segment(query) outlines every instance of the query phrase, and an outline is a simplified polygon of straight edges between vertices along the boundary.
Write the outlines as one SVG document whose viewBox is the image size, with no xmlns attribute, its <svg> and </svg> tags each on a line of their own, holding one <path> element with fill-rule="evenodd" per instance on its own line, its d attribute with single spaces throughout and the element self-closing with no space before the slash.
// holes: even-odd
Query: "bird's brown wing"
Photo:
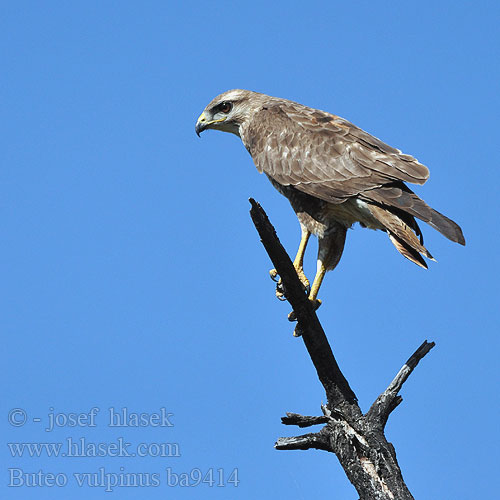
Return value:
<svg viewBox="0 0 500 500">
<path fill-rule="evenodd" d="M 341 202 L 348 198 L 397 180 L 423 184 L 429 177 L 428 169 L 411 156 L 403 154 L 345 120 L 334 115 L 286 101 L 282 103 L 272 104 L 255 113 L 249 125 L 246 139 L 247 145 L 258 169 L 264 172 L 282 185 L 293 185 L 298 189 L 319 198 L 335 203 Z"/>
<path fill-rule="evenodd" d="M 291 102 L 278 100 L 269 103 L 254 114 L 245 132 L 243 139 L 259 171 L 263 172 L 282 185 L 291 185 L 303 192 L 331 203 L 341 203 L 355 195 L 367 201 L 397 208 L 429 223 L 447 237 L 463 244 L 463 236 L 458 225 L 429 207 L 402 183 L 424 184 L 430 175 L 428 169 L 414 158 L 386 144 L 340 117 Z"/>
</svg>

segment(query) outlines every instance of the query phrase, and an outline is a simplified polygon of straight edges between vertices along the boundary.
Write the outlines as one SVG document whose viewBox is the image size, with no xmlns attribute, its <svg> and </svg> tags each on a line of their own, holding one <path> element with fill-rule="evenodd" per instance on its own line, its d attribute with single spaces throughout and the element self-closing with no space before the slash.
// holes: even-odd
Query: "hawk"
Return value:
<svg viewBox="0 0 500 500">
<path fill-rule="evenodd" d="M 416 219 L 426 222 L 453 242 L 466 245 L 462 231 L 456 223 L 430 207 L 405 184 L 424 184 L 429 177 L 429 169 L 414 158 L 384 143 L 341 117 L 288 100 L 246 90 L 236 89 L 220 94 L 211 101 L 197 120 L 195 130 L 198 135 L 208 128 L 232 133 L 240 137 L 260 173 L 265 173 L 276 189 L 288 199 L 299 220 L 302 234 L 294 265 L 299 277 L 309 293 L 309 297 L 317 307 L 321 302 L 316 298 L 326 272 L 335 268 L 342 256 L 347 230 L 357 221 L 363 227 L 386 232 L 396 249 L 405 257 L 423 268 L 427 268 L 424 257 L 434 260 L 424 245 L 422 234 Z M 311 288 L 303 270 L 303 258 L 310 234 L 316 235 L 319 243 L 316 274 Z"/>
</svg>

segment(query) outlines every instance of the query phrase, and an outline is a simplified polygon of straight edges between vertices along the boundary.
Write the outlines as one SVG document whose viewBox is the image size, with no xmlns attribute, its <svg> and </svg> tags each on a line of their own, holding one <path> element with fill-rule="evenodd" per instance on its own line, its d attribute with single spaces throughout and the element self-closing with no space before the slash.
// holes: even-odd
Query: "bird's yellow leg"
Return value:
<svg viewBox="0 0 500 500">
<path fill-rule="evenodd" d="M 308 230 L 301 226 L 302 232 L 301 239 L 297 253 L 293 263 L 296 270 L 298 276 L 301 281 L 306 289 L 308 289 L 310 285 L 309 281 L 305 275 L 303 268 L 303 263 L 305 251 L 311 234 Z"/>
<path fill-rule="evenodd" d="M 321 300 L 317 299 L 316 298 L 320 287 L 327 270 L 326 266 L 324 265 L 322 260 L 318 259 L 317 268 L 317 272 L 311 288 L 309 295 L 309 299 L 312 303 L 314 310 L 318 309 L 321 304 Z M 302 335 L 301 331 L 298 326 L 294 329 L 293 336 L 295 337 L 299 337 Z M 289 321 L 296 321 L 297 318 L 294 310 L 288 316 Z"/>
<path fill-rule="evenodd" d="M 318 292 L 327 270 L 326 266 L 321 259 L 318 258 L 317 265 L 317 272 L 312 286 L 308 298 L 312 303 L 314 310 L 318 309 L 321 304 L 321 300 L 316 299 Z M 288 316 L 289 321 L 296 321 L 297 319 L 296 315 L 293 310 Z M 301 335 L 296 328 L 294 332 L 294 336 L 299 336 Z"/>
<path fill-rule="evenodd" d="M 329 233 L 322 238 L 318 239 L 319 246 L 318 250 L 317 271 L 310 291 L 309 298 L 314 304 L 316 308 L 321 305 L 321 301 L 317 299 L 318 292 L 325 276 L 327 270 L 333 270 L 337 265 L 341 257 L 344 247 L 347 228 L 341 225 L 336 225 L 331 227 Z"/>
<path fill-rule="evenodd" d="M 327 269 L 322 260 L 318 258 L 317 266 L 317 270 L 316 275 L 313 282 L 309 296 L 309 299 L 314 302 L 315 302 L 321 285 L 327 270 Z"/>
<path fill-rule="evenodd" d="M 324 278 L 327 271 L 335 268 L 340 260 L 344 247 L 347 228 L 339 224 L 331 224 L 329 232 L 324 236 L 318 239 L 318 248 L 317 271 L 309 294 L 309 298 L 314 309 L 318 309 L 321 304 L 321 300 L 317 299 L 318 293 Z M 289 321 L 296 321 L 297 319 L 294 310 L 288 316 Z M 299 328 L 295 328 L 294 336 L 300 336 L 301 332 Z"/>
</svg>

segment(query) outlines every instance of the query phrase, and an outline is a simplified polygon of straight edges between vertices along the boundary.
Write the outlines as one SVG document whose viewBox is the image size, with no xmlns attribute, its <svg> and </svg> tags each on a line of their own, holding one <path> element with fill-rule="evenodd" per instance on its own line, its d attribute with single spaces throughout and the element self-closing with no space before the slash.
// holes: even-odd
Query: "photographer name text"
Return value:
<svg viewBox="0 0 500 500">
<path fill-rule="evenodd" d="M 134 412 L 125 407 L 118 409 L 112 407 L 108 408 L 107 412 L 101 412 L 101 408 L 93 407 L 87 412 L 76 413 L 72 412 L 56 412 L 53 407 L 50 407 L 46 418 L 34 417 L 30 418 L 25 410 L 20 408 L 15 408 L 10 411 L 8 417 L 9 423 L 15 427 L 20 427 L 31 421 L 35 423 L 46 423 L 45 432 L 52 432 L 55 428 L 96 427 L 104 422 L 108 427 L 115 428 L 156 427 L 174 427 L 173 420 L 174 414 L 168 411 L 163 407 L 156 412 L 149 413 L 143 412 Z"/>
</svg>

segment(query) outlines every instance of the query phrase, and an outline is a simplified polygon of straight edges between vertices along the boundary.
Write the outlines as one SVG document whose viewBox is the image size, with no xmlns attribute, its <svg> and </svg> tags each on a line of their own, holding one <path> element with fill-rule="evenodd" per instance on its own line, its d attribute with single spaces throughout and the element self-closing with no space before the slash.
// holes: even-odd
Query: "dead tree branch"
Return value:
<svg viewBox="0 0 500 500">
<path fill-rule="evenodd" d="M 282 417 L 281 420 L 284 425 L 296 425 L 302 428 L 320 424 L 328 422 L 328 417 L 324 416 L 323 417 L 319 416 L 315 417 L 316 416 L 303 416 L 299 414 L 293 413 L 287 413 L 287 417 Z"/>
<path fill-rule="evenodd" d="M 404 383 L 422 358 L 434 347 L 434 343 L 425 341 L 407 361 L 385 391 L 379 395 L 367 413 L 363 414 L 358 404 L 357 399 L 337 363 L 323 329 L 296 273 L 290 258 L 278 239 L 275 230 L 261 206 L 250 198 L 252 219 L 268 255 L 281 278 L 285 296 L 293 308 L 304 343 L 326 393 L 328 404 L 322 407 L 323 416 L 305 416 L 295 413 L 289 413 L 281 419 L 284 425 L 296 425 L 301 428 L 321 424 L 326 424 L 319 432 L 293 437 L 282 437 L 277 440 L 274 448 L 282 450 L 295 450 L 318 449 L 335 453 L 348 478 L 356 489 L 361 500 L 409 500 L 413 498 L 403 479 L 394 448 L 385 438 L 384 430 L 389 414 L 403 401 L 399 393 Z"/>
<path fill-rule="evenodd" d="M 285 289 L 285 296 L 291 305 L 297 318 L 298 327 L 301 332 L 303 340 L 315 367 L 319 378 L 325 389 L 329 402 L 332 406 L 341 408 L 355 418 L 361 416 L 356 397 L 338 366 L 323 329 L 298 277 L 292 262 L 286 251 L 279 241 L 275 231 L 262 207 L 255 200 L 250 199 L 252 206 L 250 213 L 265 248 L 281 278 Z"/>
</svg>

